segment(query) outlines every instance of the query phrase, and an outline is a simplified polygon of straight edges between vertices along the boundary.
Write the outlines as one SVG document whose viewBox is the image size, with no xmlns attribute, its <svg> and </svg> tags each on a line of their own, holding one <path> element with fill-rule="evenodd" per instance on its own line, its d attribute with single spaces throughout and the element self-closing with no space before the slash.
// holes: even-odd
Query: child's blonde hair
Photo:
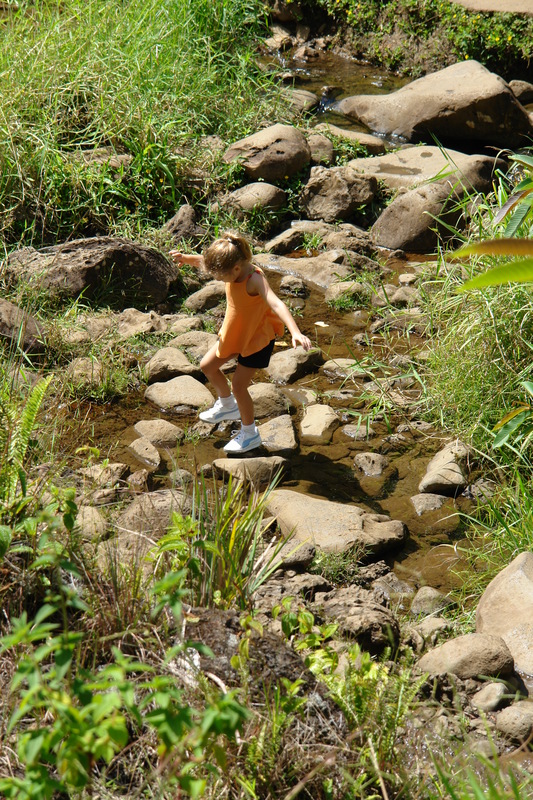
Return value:
<svg viewBox="0 0 533 800">
<path fill-rule="evenodd" d="M 251 248 L 247 240 L 240 234 L 229 231 L 224 233 L 221 237 L 213 242 L 203 253 L 204 263 L 206 270 L 217 277 L 221 277 L 229 272 L 238 262 L 245 261 L 250 261 L 252 254 Z"/>
</svg>

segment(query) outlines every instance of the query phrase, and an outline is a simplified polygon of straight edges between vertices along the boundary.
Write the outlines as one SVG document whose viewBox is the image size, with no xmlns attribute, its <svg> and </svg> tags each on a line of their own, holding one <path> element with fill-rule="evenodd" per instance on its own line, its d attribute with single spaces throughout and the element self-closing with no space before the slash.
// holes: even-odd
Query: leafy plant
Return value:
<svg viewBox="0 0 533 800">
<path fill-rule="evenodd" d="M 168 553 L 172 569 L 187 568 L 187 585 L 190 602 L 194 605 L 205 607 L 220 606 L 226 608 L 236 603 L 242 608 L 247 608 L 255 592 L 280 564 L 278 556 L 284 540 L 265 542 L 263 519 L 269 496 L 276 484 L 276 478 L 262 495 L 254 491 L 250 493 L 247 484 L 230 478 L 227 486 L 222 488 L 215 482 L 211 492 L 203 480 L 194 484 L 192 513 L 187 518 L 174 513 L 168 533 L 160 539 L 155 551 L 156 558 Z"/>
</svg>

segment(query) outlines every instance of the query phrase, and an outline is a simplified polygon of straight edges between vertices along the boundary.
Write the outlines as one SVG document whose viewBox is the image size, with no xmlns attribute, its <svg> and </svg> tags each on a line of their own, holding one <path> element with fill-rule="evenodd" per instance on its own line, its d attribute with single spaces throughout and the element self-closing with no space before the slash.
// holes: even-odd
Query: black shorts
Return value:
<svg viewBox="0 0 533 800">
<path fill-rule="evenodd" d="M 268 367 L 275 343 L 274 338 L 266 347 L 248 356 L 238 355 L 238 363 L 244 366 L 251 368 L 262 369 Z"/>
</svg>

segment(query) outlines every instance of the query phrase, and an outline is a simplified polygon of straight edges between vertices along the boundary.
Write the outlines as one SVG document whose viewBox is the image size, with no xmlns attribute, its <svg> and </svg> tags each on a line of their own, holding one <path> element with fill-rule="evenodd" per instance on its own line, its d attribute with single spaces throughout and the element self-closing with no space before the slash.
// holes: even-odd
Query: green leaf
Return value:
<svg viewBox="0 0 533 800">
<path fill-rule="evenodd" d="M 0 558 L 4 557 L 11 543 L 12 537 L 12 531 L 10 527 L 5 525 L 0 525 Z"/>
<path fill-rule="evenodd" d="M 520 427 L 531 414 L 529 410 L 523 411 L 512 419 L 502 427 L 498 434 L 495 438 L 493 443 L 493 447 L 497 448 L 502 446 L 508 439 L 511 434 Z"/>
<path fill-rule="evenodd" d="M 520 261 L 510 262 L 476 276 L 457 289 L 459 293 L 476 288 L 491 286 L 501 285 L 509 283 L 525 283 L 533 281 L 533 258 L 528 258 Z"/>
<path fill-rule="evenodd" d="M 523 381 L 522 383 L 521 381 L 521 386 L 525 389 L 528 394 L 533 397 L 533 382 L 527 381 Z"/>
<path fill-rule="evenodd" d="M 453 254 L 453 259 L 461 258 L 473 255 L 512 256 L 533 256 L 533 239 L 517 239 L 499 238 L 475 243 L 462 247 Z"/>
<path fill-rule="evenodd" d="M 521 155 L 514 155 L 510 156 L 510 160 L 521 165 L 525 167 L 533 167 L 533 157 L 528 156 L 520 154 Z"/>
<path fill-rule="evenodd" d="M 517 191 L 511 195 L 495 216 L 493 220 L 493 225 L 499 224 L 507 215 L 515 207 L 533 190 L 533 187 Z"/>
<path fill-rule="evenodd" d="M 501 429 L 505 424 L 522 412 L 528 410 L 533 411 L 533 409 L 529 405 L 524 403 L 519 406 L 506 414 L 493 428 L 493 431 L 497 431 Z"/>
</svg>

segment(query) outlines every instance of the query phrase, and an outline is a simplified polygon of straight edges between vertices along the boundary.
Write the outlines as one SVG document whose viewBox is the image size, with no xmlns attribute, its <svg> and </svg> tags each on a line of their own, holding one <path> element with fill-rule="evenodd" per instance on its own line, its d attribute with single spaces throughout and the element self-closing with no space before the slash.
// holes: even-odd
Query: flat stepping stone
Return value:
<svg viewBox="0 0 533 800">
<path fill-rule="evenodd" d="M 307 408 L 301 421 L 300 426 L 300 438 L 301 444 L 326 444 L 330 442 L 334 432 L 340 426 L 340 421 L 336 413 L 330 406 L 317 404 L 313 404 Z"/>
<path fill-rule="evenodd" d="M 281 453 L 287 451 L 295 451 L 298 447 L 292 421 L 290 416 L 286 414 L 264 423 L 258 427 L 263 446 L 268 452 L 275 453 Z"/>
<path fill-rule="evenodd" d="M 227 458 L 223 458 L 214 460 L 212 465 L 218 476 L 225 477 L 232 476 L 240 480 L 249 482 L 254 488 L 261 489 L 266 488 L 281 471 L 286 471 L 288 463 L 285 458 L 278 456 L 270 456 L 272 457 Z"/>
<path fill-rule="evenodd" d="M 294 544 L 301 541 L 309 542 L 325 552 L 342 552 L 358 546 L 366 552 L 379 553 L 395 548 L 405 540 L 406 528 L 401 521 L 391 520 L 388 516 L 369 512 L 357 506 L 338 503 L 288 490 L 276 490 L 270 495 L 267 505 L 268 511 L 276 516 L 283 535 L 289 535 L 292 531 Z"/>
<path fill-rule="evenodd" d="M 307 374 L 316 370 L 323 362 L 323 357 L 320 349 L 316 348 L 306 351 L 301 346 L 288 350 L 276 353 L 272 357 L 269 366 L 266 371 L 270 378 L 277 383 L 291 383 L 303 377 Z"/>
<path fill-rule="evenodd" d="M 185 354 L 175 347 L 169 346 L 160 349 L 146 364 L 147 378 L 148 384 L 166 381 L 181 375 L 191 375 L 196 378 L 200 377 L 202 373 L 199 367 L 191 363 Z"/>
<path fill-rule="evenodd" d="M 153 420 L 142 420 L 134 424 L 134 430 L 142 437 L 146 438 L 156 447 L 173 447 L 184 438 L 184 432 L 181 428 L 166 420 L 159 419 Z"/>
<path fill-rule="evenodd" d="M 147 466 L 156 469 L 161 464 L 161 457 L 155 446 L 147 439 L 141 436 L 140 438 L 133 441 L 128 447 L 129 451 L 141 462 Z"/>
</svg>

